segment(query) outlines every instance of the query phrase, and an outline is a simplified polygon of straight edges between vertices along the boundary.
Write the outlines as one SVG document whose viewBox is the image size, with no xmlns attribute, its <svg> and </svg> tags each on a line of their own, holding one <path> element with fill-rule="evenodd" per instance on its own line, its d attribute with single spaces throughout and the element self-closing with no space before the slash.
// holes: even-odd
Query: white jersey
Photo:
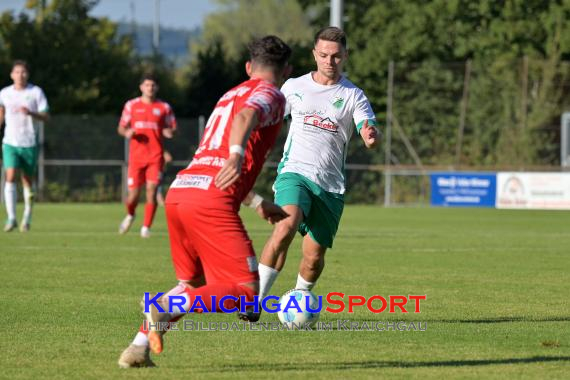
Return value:
<svg viewBox="0 0 570 380">
<path fill-rule="evenodd" d="M 292 120 L 284 149 L 284 153 L 278 169 L 278 173 L 292 172 L 300 174 L 314 182 L 326 191 L 341 194 L 345 193 L 345 183 L 344 168 L 348 144 L 355 126 L 366 120 L 375 120 L 375 116 L 368 100 L 363 91 L 357 87 L 346 78 L 342 77 L 339 82 L 333 85 L 322 85 L 315 82 L 310 73 L 303 76 L 287 80 L 281 89 L 287 100 L 285 114 L 291 116 Z"/>
<path fill-rule="evenodd" d="M 27 115 L 20 111 L 23 106 L 34 112 L 48 112 L 48 106 L 47 100 L 41 88 L 29 83 L 26 88 L 22 90 L 16 90 L 13 85 L 6 87 L 0 91 L 0 106 L 4 108 L 5 120 L 5 127 L 3 143 L 17 147 L 32 147 L 38 145 L 37 136 L 38 130 L 42 122 Z"/>
</svg>

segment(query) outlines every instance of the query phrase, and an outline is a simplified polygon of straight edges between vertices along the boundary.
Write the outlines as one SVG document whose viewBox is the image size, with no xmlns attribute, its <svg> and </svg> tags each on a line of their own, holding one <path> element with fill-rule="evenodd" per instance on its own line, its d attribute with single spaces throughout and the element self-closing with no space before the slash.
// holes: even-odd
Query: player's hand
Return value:
<svg viewBox="0 0 570 380">
<path fill-rule="evenodd" d="M 221 169 L 216 176 L 214 182 L 216 186 L 221 190 L 225 190 L 233 184 L 238 180 L 241 174 L 241 170 L 243 158 L 242 156 L 236 153 L 231 153 Z"/>
<path fill-rule="evenodd" d="M 261 204 L 257 207 L 255 211 L 260 217 L 266 220 L 271 224 L 274 224 L 290 216 L 279 206 L 273 203 L 266 200 L 263 200 Z"/>
<path fill-rule="evenodd" d="M 129 139 L 133 137 L 135 133 L 135 130 L 131 128 L 130 128 L 126 130 L 124 135 L 125 137 L 125 138 Z"/>
<path fill-rule="evenodd" d="M 165 138 L 169 139 L 173 138 L 173 130 L 170 128 L 166 128 L 162 129 L 162 134 Z"/>
<path fill-rule="evenodd" d="M 375 126 L 370 125 L 368 124 L 368 120 L 366 120 L 363 125 L 360 133 L 367 148 L 371 148 L 375 146 L 377 144 L 378 136 L 378 131 Z"/>
<path fill-rule="evenodd" d="M 20 108 L 20 112 L 26 115 L 30 115 L 30 111 L 27 107 L 23 106 L 21 107 Z"/>
</svg>

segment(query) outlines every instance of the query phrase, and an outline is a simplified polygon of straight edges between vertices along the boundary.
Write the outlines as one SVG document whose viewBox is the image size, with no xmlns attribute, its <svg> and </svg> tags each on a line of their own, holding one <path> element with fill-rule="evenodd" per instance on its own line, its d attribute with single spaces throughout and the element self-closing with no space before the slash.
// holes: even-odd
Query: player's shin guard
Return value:
<svg viewBox="0 0 570 380">
<path fill-rule="evenodd" d="M 171 295 L 179 295 L 183 294 L 185 289 L 187 289 L 187 288 L 181 281 L 178 285 L 166 293 L 163 297 L 167 297 Z M 148 331 L 147 323 L 143 322 L 140 327 L 139 329 L 139 333 L 144 333 L 142 334 L 148 335 L 149 329 Z M 180 316 L 175 317 L 170 320 L 169 323 L 178 321 L 184 315 L 180 315 Z M 133 341 L 133 344 L 141 345 L 144 343 L 141 341 Z"/>
<path fill-rule="evenodd" d="M 143 304 L 143 311 L 147 320 L 143 326 L 143 331 L 148 330 L 148 338 L 150 350 L 157 355 L 163 351 L 163 335 L 166 329 L 163 329 L 161 324 L 168 321 L 172 322 L 180 318 L 188 312 L 223 312 L 227 310 L 239 310 L 240 306 L 240 296 L 244 296 L 248 302 L 252 302 L 255 294 L 254 290 L 248 287 L 236 284 L 214 284 L 204 286 L 199 288 L 185 289 L 181 295 L 183 303 L 175 305 L 173 299 L 168 296 L 164 295 L 156 301 L 160 306 L 160 310 L 155 303 L 148 305 L 148 310 Z M 219 301 L 225 297 L 223 304 Z"/>
<path fill-rule="evenodd" d="M 138 204 L 138 202 L 136 199 L 135 201 L 129 202 L 127 200 L 126 204 L 127 214 L 133 216 L 135 215 L 136 208 Z"/>
<path fill-rule="evenodd" d="M 6 182 L 4 188 L 5 203 L 7 215 L 9 221 L 16 221 L 16 212 L 17 194 L 17 190 L 16 183 L 12 182 Z"/>
<path fill-rule="evenodd" d="M 165 309 L 162 315 L 159 313 L 154 305 L 150 307 L 147 314 L 145 309 L 144 300 L 140 303 L 143 308 L 143 312 L 147 318 L 140 327 L 139 331 L 132 344 L 139 345 L 147 345 L 153 353 L 158 354 L 162 352 L 163 348 L 163 335 L 172 327 L 172 323 L 176 322 L 183 317 L 183 314 L 177 315 L 168 312 L 168 297 L 172 295 L 182 295 L 187 287 L 182 282 L 159 298 L 158 302 Z M 168 327 L 164 329 L 156 327 L 156 322 L 168 322 Z M 151 326 L 153 323 L 155 326 Z"/>
<path fill-rule="evenodd" d="M 271 288 L 276 279 L 280 272 L 277 270 L 261 263 L 258 264 L 258 269 L 260 280 L 260 292 L 259 297 L 260 301 L 268 295 Z"/>
<path fill-rule="evenodd" d="M 22 226 L 28 225 L 29 226 L 31 224 L 32 210 L 34 198 L 34 192 L 32 188 L 30 187 L 25 186 L 23 189 L 24 203 L 24 211 L 22 223 Z"/>
<path fill-rule="evenodd" d="M 143 226 L 150 228 L 152 224 L 157 208 L 157 204 L 155 203 L 146 203 L 145 207 L 145 211 L 144 218 Z"/>
</svg>

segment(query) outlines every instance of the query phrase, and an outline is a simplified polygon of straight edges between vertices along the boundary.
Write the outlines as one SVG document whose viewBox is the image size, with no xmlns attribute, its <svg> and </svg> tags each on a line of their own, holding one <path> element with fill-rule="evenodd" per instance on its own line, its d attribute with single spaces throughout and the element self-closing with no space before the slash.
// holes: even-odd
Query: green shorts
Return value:
<svg viewBox="0 0 570 380">
<path fill-rule="evenodd" d="M 281 206 L 290 205 L 294 205 L 299 206 L 302 210 L 305 218 L 299 227 L 299 231 L 304 237 L 308 232 L 312 239 L 322 246 L 332 248 L 333 241 L 339 225 L 344 205 L 344 195 L 325 191 L 319 186 L 305 177 L 295 173 L 284 173 L 278 175 L 274 184 L 275 198 L 275 203 Z"/>
<path fill-rule="evenodd" d="M 17 168 L 22 170 L 26 175 L 31 176 L 35 175 L 37 168 L 38 150 L 37 146 L 31 147 L 17 147 L 6 144 L 2 144 L 3 158 L 3 164 L 4 168 Z"/>
</svg>

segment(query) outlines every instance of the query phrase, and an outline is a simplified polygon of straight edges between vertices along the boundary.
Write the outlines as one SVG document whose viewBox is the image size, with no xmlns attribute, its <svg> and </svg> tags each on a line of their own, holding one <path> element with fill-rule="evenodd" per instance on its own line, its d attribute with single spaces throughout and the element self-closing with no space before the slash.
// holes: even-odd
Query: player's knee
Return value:
<svg viewBox="0 0 570 380">
<path fill-rule="evenodd" d="M 128 200 L 133 201 L 138 200 L 140 192 L 138 188 L 131 188 L 133 189 L 129 189 L 128 194 L 127 196 Z"/>
<path fill-rule="evenodd" d="M 274 237 L 277 241 L 281 242 L 290 241 L 294 237 L 298 227 L 295 223 L 284 219 L 276 225 L 274 232 Z"/>
<path fill-rule="evenodd" d="M 16 180 L 16 174 L 14 170 L 7 170 L 5 176 L 6 174 L 5 181 L 8 183 L 14 183 Z"/>
<path fill-rule="evenodd" d="M 200 277 L 192 280 L 188 280 L 180 281 L 180 284 L 190 289 L 194 289 L 205 285 L 205 281 L 204 277 Z"/>
</svg>

